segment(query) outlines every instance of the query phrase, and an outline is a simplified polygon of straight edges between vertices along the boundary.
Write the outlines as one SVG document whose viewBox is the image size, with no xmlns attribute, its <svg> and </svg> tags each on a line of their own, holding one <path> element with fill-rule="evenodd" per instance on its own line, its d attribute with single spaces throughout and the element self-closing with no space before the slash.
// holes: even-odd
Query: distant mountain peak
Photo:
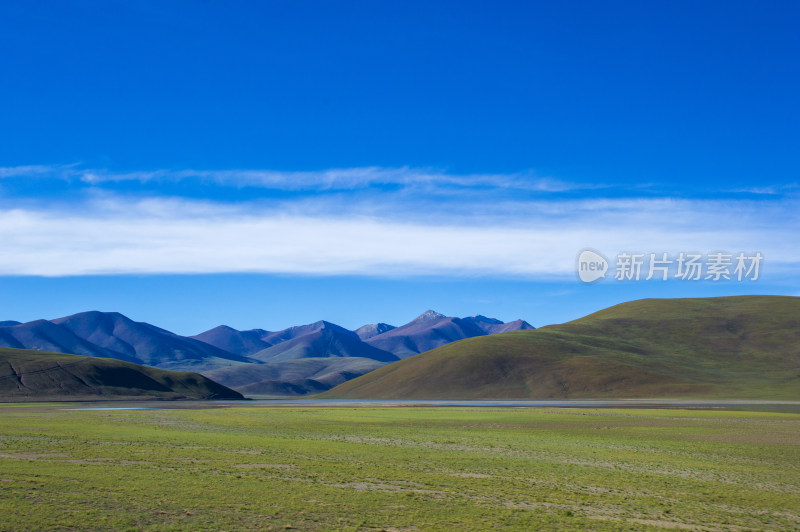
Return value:
<svg viewBox="0 0 800 532">
<path fill-rule="evenodd" d="M 324 320 L 319 320 L 311 325 L 316 329 L 333 329 L 340 330 L 344 328 L 334 323 Z"/>
<path fill-rule="evenodd" d="M 324 320 L 319 320 L 309 324 L 289 327 L 287 330 L 293 331 L 309 329 L 312 330 L 317 330 L 325 328 L 329 328 L 333 325 L 336 325 Z"/>
<path fill-rule="evenodd" d="M 89 311 L 80 312 L 63 318 L 58 318 L 61 320 L 66 320 L 76 318 L 82 318 L 105 319 L 109 318 L 120 319 L 131 321 L 127 316 L 115 311 L 108 311 L 110 312 L 95 310 L 91 310 Z"/>
<path fill-rule="evenodd" d="M 447 317 L 442 314 L 435 311 L 429 309 L 410 322 L 412 323 L 416 323 L 420 322 L 437 320 L 442 319 Z"/>
<path fill-rule="evenodd" d="M 223 331 L 228 332 L 235 331 L 237 330 L 227 325 L 222 324 L 207 331 L 205 332 L 219 331 Z"/>
<path fill-rule="evenodd" d="M 471 317 L 472 320 L 482 322 L 494 324 L 501 324 L 504 323 L 500 320 L 494 318 L 490 318 L 479 314 Z"/>
<path fill-rule="evenodd" d="M 359 328 L 354 331 L 362 340 L 368 339 L 388 331 L 395 329 L 396 327 L 385 323 L 379 322 L 381 323 L 369 324 L 365 325 Z"/>
</svg>

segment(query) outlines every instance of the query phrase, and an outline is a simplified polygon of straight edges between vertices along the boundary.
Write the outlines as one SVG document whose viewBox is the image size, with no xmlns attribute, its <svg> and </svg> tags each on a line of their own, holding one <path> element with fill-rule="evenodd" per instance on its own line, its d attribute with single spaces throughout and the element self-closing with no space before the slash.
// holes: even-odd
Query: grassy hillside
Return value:
<svg viewBox="0 0 800 532">
<path fill-rule="evenodd" d="M 395 363 L 345 383 L 319 396 L 328 398 L 433 398 L 462 399 L 485 398 L 600 398 L 691 397 L 773 399 L 800 399 L 800 298 L 775 296 L 744 296 L 736 297 L 634 301 L 613 307 L 565 324 L 459 341 Z"/>
<path fill-rule="evenodd" d="M 112 359 L 8 348 L 0 348 L 0 401 L 33 400 L 127 399 L 242 399 L 240 394 L 196 373 L 167 371 Z"/>
</svg>

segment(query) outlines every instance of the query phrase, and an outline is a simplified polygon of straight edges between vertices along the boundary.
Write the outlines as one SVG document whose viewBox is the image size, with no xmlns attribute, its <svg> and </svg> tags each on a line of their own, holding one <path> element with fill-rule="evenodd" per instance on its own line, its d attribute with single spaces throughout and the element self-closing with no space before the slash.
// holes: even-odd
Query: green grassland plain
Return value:
<svg viewBox="0 0 800 532">
<path fill-rule="evenodd" d="M 637 530 L 674 528 L 700 530 L 800 530 L 800 414 L 717 410 L 392 407 L 268 407 L 85 411 L 62 410 L 66 405 L 0 404 L 0 530 L 285 530 L 520 530 L 553 529 Z"/>
</svg>

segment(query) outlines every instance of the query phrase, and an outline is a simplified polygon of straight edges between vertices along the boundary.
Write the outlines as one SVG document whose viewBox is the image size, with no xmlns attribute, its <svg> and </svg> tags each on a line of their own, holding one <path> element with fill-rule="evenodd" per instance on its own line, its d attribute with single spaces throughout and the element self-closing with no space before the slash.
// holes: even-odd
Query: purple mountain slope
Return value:
<svg viewBox="0 0 800 532">
<path fill-rule="evenodd" d="M 222 325 L 199 334 L 190 337 L 237 355 L 248 356 L 273 345 L 273 344 L 264 340 L 264 338 L 275 333 L 260 329 L 256 329 L 241 331 Z"/>
<path fill-rule="evenodd" d="M 391 352 L 401 358 L 405 358 L 461 339 L 522 329 L 533 328 L 522 320 L 505 324 L 497 320 L 480 316 L 465 318 L 447 317 L 432 310 L 428 310 L 407 324 L 393 329 L 368 339 L 366 343 L 383 350 Z"/>
<path fill-rule="evenodd" d="M 253 363 L 248 358 L 228 352 L 195 339 L 180 336 L 144 322 L 136 322 L 119 313 L 90 311 L 55 320 L 51 322 L 91 343 L 131 358 L 137 363 L 167 369 L 198 371 L 240 363 Z"/>
<path fill-rule="evenodd" d="M 292 328 L 294 334 L 301 330 L 306 333 L 295 336 L 275 345 L 253 354 L 249 357 L 263 362 L 271 363 L 304 358 L 349 357 L 357 357 L 368 358 L 383 362 L 391 362 L 399 359 L 391 353 L 387 352 L 363 342 L 355 333 L 332 323 L 321 321 L 308 326 Z"/>
<path fill-rule="evenodd" d="M 252 355 L 267 348 L 317 332 L 329 325 L 334 325 L 322 320 L 310 324 L 290 327 L 286 329 L 272 332 L 261 329 L 255 329 L 243 331 L 239 331 L 230 327 L 223 325 L 191 337 L 232 353 L 247 356 Z"/>
<path fill-rule="evenodd" d="M 316 332 L 326 327 L 326 325 L 335 325 L 331 323 L 323 320 L 321 320 L 310 324 L 291 327 L 283 330 L 270 333 L 263 338 L 264 341 L 274 345 Z"/>
<path fill-rule="evenodd" d="M 0 326 L 0 346 L 24 349 L 30 349 L 106 358 L 114 358 L 130 362 L 138 362 L 133 356 L 100 346 L 76 335 L 72 332 L 47 320 L 37 320 L 31 322 L 9 326 Z"/>
<path fill-rule="evenodd" d="M 255 329 L 244 331 L 239 331 L 230 327 L 223 325 L 191 337 L 232 353 L 249 356 L 273 346 L 318 332 L 327 327 L 339 327 L 334 324 L 322 320 L 310 324 L 290 327 L 286 329 L 272 332 L 261 329 Z"/>
</svg>

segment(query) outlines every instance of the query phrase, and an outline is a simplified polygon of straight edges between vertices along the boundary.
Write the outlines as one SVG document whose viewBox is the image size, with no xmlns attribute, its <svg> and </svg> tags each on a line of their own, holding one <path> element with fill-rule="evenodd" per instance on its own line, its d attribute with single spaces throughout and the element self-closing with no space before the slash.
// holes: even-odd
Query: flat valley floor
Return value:
<svg viewBox="0 0 800 532">
<path fill-rule="evenodd" d="M 65 410 L 66 404 L 0 404 L 0 530 L 524 530 L 547 529 L 641 530 L 652 529 L 717 530 L 800 530 L 800 413 L 694 409 L 498 407 L 378 406 L 276 406 L 165 408 L 146 410 Z"/>
</svg>

